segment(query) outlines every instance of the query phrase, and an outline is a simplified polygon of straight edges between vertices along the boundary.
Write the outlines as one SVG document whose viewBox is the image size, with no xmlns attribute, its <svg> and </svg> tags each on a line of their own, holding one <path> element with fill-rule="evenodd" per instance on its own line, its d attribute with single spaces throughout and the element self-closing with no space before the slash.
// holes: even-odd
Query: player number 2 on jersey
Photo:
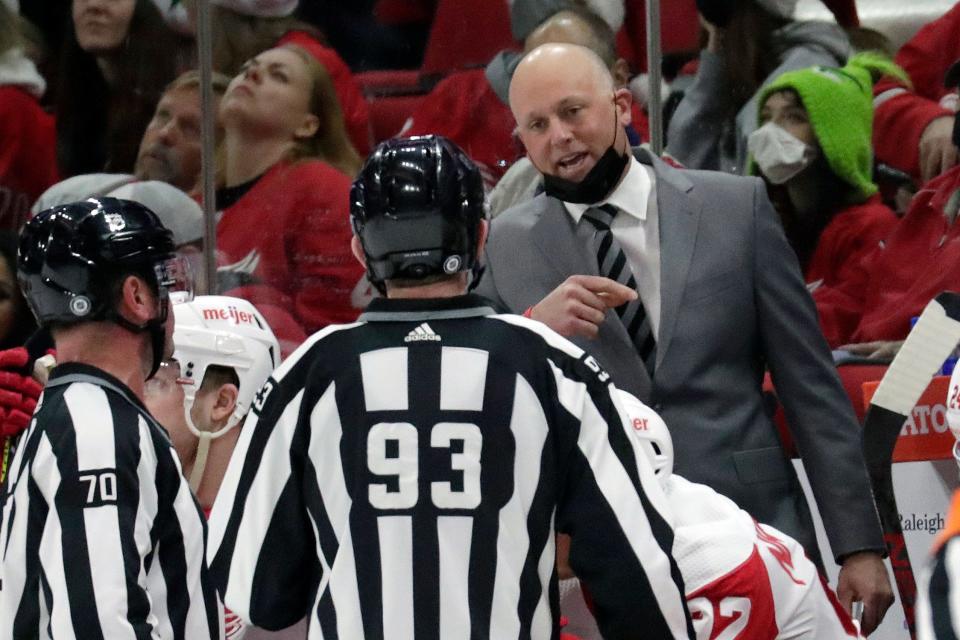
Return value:
<svg viewBox="0 0 960 640">
<path fill-rule="evenodd" d="M 712 602 L 707 597 L 696 597 L 688 600 L 687 604 L 692 616 L 697 638 L 707 638 L 711 640 L 741 640 L 741 633 L 745 631 L 750 621 L 751 603 L 750 599 L 744 597 L 728 596 L 716 603 Z"/>
<path fill-rule="evenodd" d="M 387 483 L 371 483 L 368 492 L 370 504 L 377 509 L 406 509 L 414 507 L 419 499 L 418 479 L 419 475 L 419 432 L 413 424 L 401 422 L 391 423 L 376 423 L 370 430 L 367 439 L 367 460 L 369 471 L 380 476 L 396 476 L 398 489 L 391 491 Z M 449 450 L 451 470 L 462 473 L 462 490 L 454 490 L 451 482 L 436 481 L 430 484 L 431 501 L 439 509 L 473 509 L 480 505 L 480 459 L 482 447 L 482 434 L 478 426 L 470 423 L 442 422 L 434 425 L 430 432 L 430 447 Z M 453 452 L 453 441 L 463 441 L 463 452 Z"/>
</svg>

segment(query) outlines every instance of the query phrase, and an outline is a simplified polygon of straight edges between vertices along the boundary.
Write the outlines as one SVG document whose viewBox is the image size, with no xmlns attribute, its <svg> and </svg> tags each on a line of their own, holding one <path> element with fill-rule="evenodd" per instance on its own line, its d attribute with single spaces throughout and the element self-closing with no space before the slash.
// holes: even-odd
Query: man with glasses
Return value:
<svg viewBox="0 0 960 640">
<path fill-rule="evenodd" d="M 173 352 L 169 293 L 183 283 L 171 235 L 152 211 L 134 202 L 103 197 L 45 210 L 27 224 L 21 237 L 17 276 L 37 320 L 52 331 L 60 364 L 53 369 L 29 429 L 20 438 L 3 488 L 0 540 L 0 638 L 53 637 L 135 638 L 156 636 L 206 640 L 220 637 L 220 610 L 204 561 L 204 520 L 183 477 L 166 433 L 141 404 L 145 382 Z"/>
</svg>

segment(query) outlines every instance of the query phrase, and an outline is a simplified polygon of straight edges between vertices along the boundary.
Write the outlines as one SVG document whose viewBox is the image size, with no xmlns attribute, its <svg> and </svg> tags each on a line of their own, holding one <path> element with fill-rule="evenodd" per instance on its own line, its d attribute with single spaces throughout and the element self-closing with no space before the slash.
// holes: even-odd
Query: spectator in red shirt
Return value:
<svg viewBox="0 0 960 640">
<path fill-rule="evenodd" d="M 872 81 L 884 74 L 904 76 L 903 72 L 880 54 L 858 54 L 842 69 L 819 66 L 787 72 L 772 81 L 759 95 L 758 129 L 750 136 L 751 171 L 764 177 L 771 199 L 782 219 L 787 238 L 797 255 L 807 283 L 816 300 L 832 289 L 841 288 L 854 276 L 857 266 L 890 232 L 897 220 L 894 212 L 881 203 L 877 186 L 872 179 L 871 125 L 872 121 Z M 830 322 L 821 317 L 821 326 L 832 347 L 846 342 L 851 327 L 836 324 L 836 316 Z"/>
<path fill-rule="evenodd" d="M 33 60 L 27 55 L 28 41 L 23 30 L 28 27 L 4 3 L 0 2 L 0 229 L 17 231 L 26 220 L 31 203 L 48 187 L 58 180 L 55 152 L 55 131 L 53 118 L 40 107 L 39 100 L 46 90 L 46 82 L 38 72 Z"/>
<path fill-rule="evenodd" d="M 362 270 L 350 254 L 349 199 L 350 183 L 361 162 L 347 135 L 339 105 L 328 73 L 308 52 L 292 44 L 264 51 L 248 61 L 230 84 L 219 106 L 223 130 L 221 186 L 217 193 L 217 207 L 221 214 L 217 229 L 219 291 L 251 300 L 267 318 L 285 351 L 327 324 L 353 321 L 368 300 L 363 296 L 368 289 Z M 284 326 L 270 309 L 291 313 L 298 326 Z"/>
<path fill-rule="evenodd" d="M 873 141 L 878 161 L 906 172 L 922 185 L 958 163 L 958 152 L 951 139 L 954 115 L 957 109 L 956 93 L 944 83 L 946 71 L 960 56 L 960 2 L 940 17 L 921 28 L 911 40 L 901 47 L 894 61 L 907 72 L 909 80 L 889 77 L 876 85 L 874 102 L 876 113 Z"/>
</svg>

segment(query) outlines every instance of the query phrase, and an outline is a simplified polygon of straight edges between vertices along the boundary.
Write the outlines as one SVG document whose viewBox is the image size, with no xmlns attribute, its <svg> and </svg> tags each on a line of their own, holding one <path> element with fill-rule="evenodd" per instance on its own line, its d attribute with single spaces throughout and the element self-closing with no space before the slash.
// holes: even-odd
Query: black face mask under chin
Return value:
<svg viewBox="0 0 960 640">
<path fill-rule="evenodd" d="M 575 182 L 556 176 L 544 173 L 543 178 L 544 190 L 547 195 L 569 203 L 586 204 L 593 204 L 599 202 L 607 197 L 619 181 L 629 160 L 629 154 L 619 154 L 614 147 L 617 137 L 617 129 L 620 125 L 615 115 L 614 122 L 614 138 L 610 145 L 596 163 L 581 181 Z"/>
<path fill-rule="evenodd" d="M 629 158 L 628 154 L 620 154 L 611 145 L 581 181 L 575 182 L 548 174 L 544 174 L 544 189 L 547 195 L 566 202 L 584 204 L 592 204 L 600 201 L 607 197 L 619 181 Z"/>
</svg>

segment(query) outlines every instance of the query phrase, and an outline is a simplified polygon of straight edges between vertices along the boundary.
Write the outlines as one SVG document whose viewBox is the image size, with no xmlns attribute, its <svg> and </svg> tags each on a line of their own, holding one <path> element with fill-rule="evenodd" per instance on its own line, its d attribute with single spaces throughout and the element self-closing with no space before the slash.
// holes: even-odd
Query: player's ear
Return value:
<svg viewBox="0 0 960 640">
<path fill-rule="evenodd" d="M 238 387 L 231 383 L 225 383 L 217 389 L 216 396 L 211 411 L 212 422 L 217 423 L 230 417 L 236 408 L 238 393 Z"/>
<path fill-rule="evenodd" d="M 485 245 L 489 235 L 489 220 L 481 220 L 478 234 L 477 251 L 477 257 L 482 256 L 485 248 Z"/>
</svg>

